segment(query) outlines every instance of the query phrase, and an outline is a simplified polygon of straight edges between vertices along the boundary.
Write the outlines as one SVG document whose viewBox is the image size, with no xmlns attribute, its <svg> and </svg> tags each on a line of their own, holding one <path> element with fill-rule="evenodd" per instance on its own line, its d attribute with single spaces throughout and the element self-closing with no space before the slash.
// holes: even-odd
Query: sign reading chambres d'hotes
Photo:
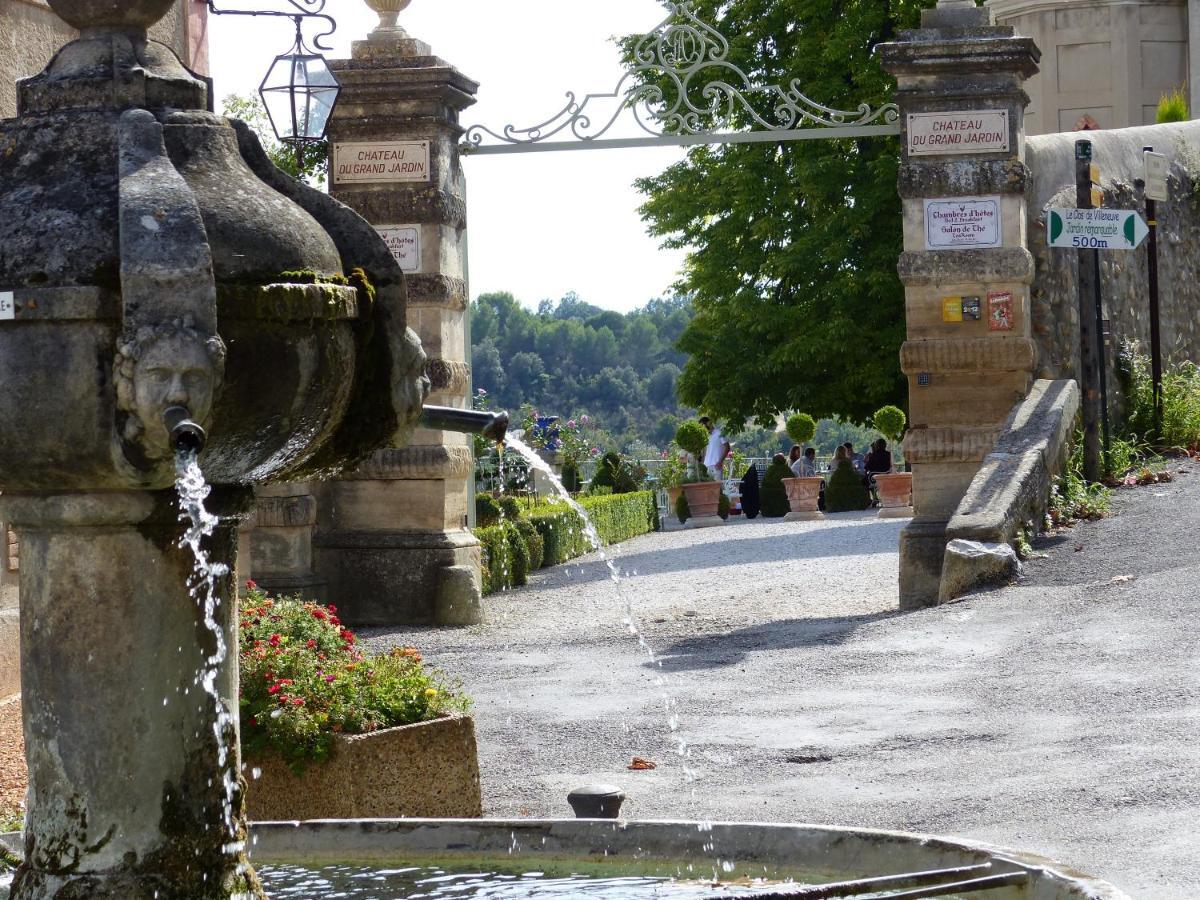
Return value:
<svg viewBox="0 0 1200 900">
<path fill-rule="evenodd" d="M 910 113 L 907 120 L 908 151 L 910 156 L 961 154 L 988 152 L 1007 152 L 1010 148 L 1007 110 Z"/>
<path fill-rule="evenodd" d="M 334 184 L 345 184 L 413 182 L 426 182 L 430 180 L 429 156 L 430 148 L 428 141 L 404 142 L 335 143 L 333 156 Z"/>
</svg>

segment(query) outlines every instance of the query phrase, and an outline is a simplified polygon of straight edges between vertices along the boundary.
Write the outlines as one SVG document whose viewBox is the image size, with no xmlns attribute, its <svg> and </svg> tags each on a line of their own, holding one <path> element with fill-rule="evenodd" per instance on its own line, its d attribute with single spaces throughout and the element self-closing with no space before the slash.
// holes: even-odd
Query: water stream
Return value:
<svg viewBox="0 0 1200 900">
<path fill-rule="evenodd" d="M 176 487 L 180 508 L 180 520 L 186 526 L 179 546 L 189 548 L 194 558 L 194 568 L 189 583 L 189 592 L 202 609 L 204 625 L 214 638 L 215 649 L 204 661 L 195 681 L 211 699 L 216 713 L 212 726 L 218 750 L 219 773 L 224 789 L 223 817 L 229 836 L 225 851 L 234 854 L 242 849 L 233 815 L 234 796 L 237 789 L 237 775 L 229 755 L 228 735 L 235 733 L 236 723 L 221 697 L 217 685 L 217 678 L 228 653 L 225 633 L 215 618 L 219 603 L 218 580 L 229 575 L 229 566 L 211 561 L 208 552 L 202 546 L 203 540 L 212 535 L 219 522 L 218 518 L 206 510 L 205 501 L 211 490 L 199 466 L 195 452 L 179 451 L 176 456 Z"/>
<path fill-rule="evenodd" d="M 532 448 L 521 439 L 510 434 L 505 439 L 505 444 L 518 452 L 531 468 L 541 472 L 548 480 L 561 500 L 567 503 L 582 521 L 585 537 L 605 565 L 622 605 L 622 621 L 629 633 L 634 636 L 650 662 L 661 670 L 661 663 L 637 622 L 632 601 L 620 568 L 614 557 L 606 551 L 598 531 L 584 507 L 573 498 L 551 466 Z M 700 776 L 689 764 L 691 750 L 686 740 L 679 736 L 678 702 L 669 689 L 669 676 L 660 671 L 655 680 L 655 685 L 663 689 L 668 728 L 675 739 L 675 751 L 682 760 L 685 780 L 693 782 Z"/>
</svg>

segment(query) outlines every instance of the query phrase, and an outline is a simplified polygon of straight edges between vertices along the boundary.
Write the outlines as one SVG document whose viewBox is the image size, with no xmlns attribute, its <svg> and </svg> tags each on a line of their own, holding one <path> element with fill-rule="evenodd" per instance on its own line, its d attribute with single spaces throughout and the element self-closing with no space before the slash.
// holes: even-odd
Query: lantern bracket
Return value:
<svg viewBox="0 0 1200 900">
<path fill-rule="evenodd" d="M 306 19 L 314 19 L 324 21 L 326 29 L 312 38 L 313 44 L 316 48 L 327 51 L 334 49 L 323 42 L 336 31 L 337 23 L 333 17 L 324 12 L 327 0 L 285 0 L 295 11 L 265 9 L 263 10 L 249 10 L 218 8 L 214 0 L 205 0 L 209 11 L 215 15 L 235 15 L 277 17 L 286 17 L 294 20 L 299 34 L 302 22 Z"/>
</svg>

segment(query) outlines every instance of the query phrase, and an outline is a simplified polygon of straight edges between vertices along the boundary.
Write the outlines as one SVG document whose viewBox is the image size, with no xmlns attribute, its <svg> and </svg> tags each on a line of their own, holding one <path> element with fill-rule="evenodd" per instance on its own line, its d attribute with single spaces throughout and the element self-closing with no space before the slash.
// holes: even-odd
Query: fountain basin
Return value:
<svg viewBox="0 0 1200 900">
<path fill-rule="evenodd" d="M 256 866 L 279 865 L 317 866 L 351 862 L 384 865 L 419 865 L 428 860 L 448 868 L 457 860 L 476 868 L 493 861 L 499 868 L 511 868 L 515 862 L 532 869 L 543 867 L 564 871 L 575 865 L 594 874 L 598 865 L 611 877 L 630 870 L 643 874 L 651 870 L 692 878 L 791 877 L 817 883 L 991 863 L 990 873 L 1025 872 L 1027 884 L 978 894 L 991 900 L 1128 900 L 1127 895 L 1113 886 L 1037 856 L 1000 849 L 985 844 L 903 832 L 795 824 L 656 822 L 597 820 L 483 820 L 407 819 L 257 823 L 252 826 L 252 858 Z"/>
</svg>

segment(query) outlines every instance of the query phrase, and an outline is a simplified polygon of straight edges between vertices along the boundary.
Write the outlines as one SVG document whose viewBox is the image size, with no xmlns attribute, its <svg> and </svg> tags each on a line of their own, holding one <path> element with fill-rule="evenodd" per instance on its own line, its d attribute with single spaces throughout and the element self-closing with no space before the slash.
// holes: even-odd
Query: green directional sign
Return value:
<svg viewBox="0 0 1200 900">
<path fill-rule="evenodd" d="M 1048 215 L 1047 228 L 1048 243 L 1050 247 L 1092 249 L 1129 250 L 1138 247 L 1148 234 L 1148 227 L 1139 214 L 1134 210 L 1051 208 Z"/>
</svg>

